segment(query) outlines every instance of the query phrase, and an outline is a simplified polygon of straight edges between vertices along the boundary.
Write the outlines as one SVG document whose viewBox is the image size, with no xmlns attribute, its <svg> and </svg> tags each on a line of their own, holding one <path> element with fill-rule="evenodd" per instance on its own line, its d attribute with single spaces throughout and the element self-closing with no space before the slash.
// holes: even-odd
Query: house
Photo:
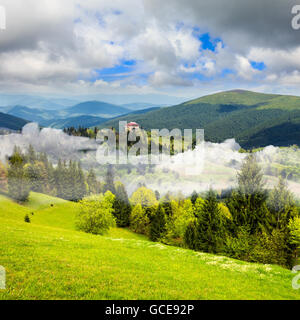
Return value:
<svg viewBox="0 0 300 320">
<path fill-rule="evenodd" d="M 131 122 L 127 124 L 127 130 L 130 131 L 139 129 L 141 127 L 135 122 Z"/>
</svg>

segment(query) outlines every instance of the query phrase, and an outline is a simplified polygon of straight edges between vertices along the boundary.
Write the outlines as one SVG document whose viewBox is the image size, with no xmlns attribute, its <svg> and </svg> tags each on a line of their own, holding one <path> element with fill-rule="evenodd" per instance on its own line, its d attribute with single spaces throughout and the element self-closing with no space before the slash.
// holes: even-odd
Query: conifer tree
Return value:
<svg viewBox="0 0 300 320">
<path fill-rule="evenodd" d="M 199 196 L 197 192 L 195 191 L 194 191 L 191 196 L 191 200 L 193 205 L 195 205 L 196 202 Z"/>
<path fill-rule="evenodd" d="M 26 201 L 28 198 L 30 190 L 29 182 L 28 178 L 24 169 L 24 158 L 19 148 L 15 148 L 13 154 L 9 160 L 10 164 L 7 175 L 8 175 L 8 191 L 10 196 L 14 199 L 18 201 Z"/>
<path fill-rule="evenodd" d="M 153 241 L 157 241 L 161 240 L 164 236 L 166 232 L 166 218 L 164 209 L 162 205 L 160 204 L 157 209 L 152 219 L 150 227 L 150 240 Z"/>
<path fill-rule="evenodd" d="M 266 204 L 267 197 L 267 193 L 264 189 L 263 174 L 261 169 L 257 162 L 256 156 L 254 154 L 250 154 L 245 160 L 237 177 L 238 179 L 238 189 L 232 192 L 232 194 L 227 204 L 228 208 L 232 215 L 233 221 L 233 226 L 240 226 L 247 227 L 252 235 L 258 232 L 270 230 L 271 217 Z"/>
<path fill-rule="evenodd" d="M 111 193 L 116 194 L 116 192 L 114 182 L 114 169 L 112 165 L 108 165 L 105 179 L 104 192 L 110 191 Z"/>
<path fill-rule="evenodd" d="M 194 250 L 198 249 L 197 248 L 198 240 L 197 221 L 195 220 L 189 223 L 185 231 L 184 236 L 184 242 L 187 248 Z"/>
<path fill-rule="evenodd" d="M 129 223 L 131 211 L 131 205 L 130 207 L 128 196 L 124 185 L 120 182 L 119 182 L 117 183 L 116 184 L 116 195 L 114 205 L 114 215 L 116 219 L 116 222 L 119 227 L 125 227 L 129 226 Z"/>
<path fill-rule="evenodd" d="M 98 194 L 100 192 L 99 188 L 99 184 L 96 177 L 95 171 L 92 169 L 89 170 L 87 178 L 88 190 L 89 194 Z"/>
<path fill-rule="evenodd" d="M 195 245 L 197 250 L 213 253 L 217 253 L 221 250 L 223 245 L 223 241 L 225 234 L 224 224 L 223 220 L 215 193 L 210 189 L 202 207 L 201 211 L 198 215 L 197 230 L 197 239 Z"/>
<path fill-rule="evenodd" d="M 2 191 L 6 192 L 7 190 L 7 170 L 3 163 L 1 161 L 0 163 L 0 191 Z"/>
</svg>

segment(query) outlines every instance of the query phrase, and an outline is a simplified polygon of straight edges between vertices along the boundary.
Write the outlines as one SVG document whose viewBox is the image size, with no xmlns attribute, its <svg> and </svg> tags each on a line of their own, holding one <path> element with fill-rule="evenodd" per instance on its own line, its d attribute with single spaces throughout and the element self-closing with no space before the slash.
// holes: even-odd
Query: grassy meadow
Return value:
<svg viewBox="0 0 300 320">
<path fill-rule="evenodd" d="M 0 290 L 0 300 L 13 299 L 300 299 L 300 291 L 292 289 L 291 282 L 295 275 L 289 270 L 276 266 L 247 263 L 224 257 L 201 253 L 151 242 L 144 237 L 133 233 L 125 229 L 112 229 L 104 236 L 97 236 L 76 231 L 74 225 L 78 204 L 36 193 L 32 193 L 26 205 L 20 205 L 4 196 L 0 196 L 0 265 L 5 267 L 7 275 L 6 290 Z M 24 217 L 27 213 L 32 223 L 24 223 Z"/>
</svg>

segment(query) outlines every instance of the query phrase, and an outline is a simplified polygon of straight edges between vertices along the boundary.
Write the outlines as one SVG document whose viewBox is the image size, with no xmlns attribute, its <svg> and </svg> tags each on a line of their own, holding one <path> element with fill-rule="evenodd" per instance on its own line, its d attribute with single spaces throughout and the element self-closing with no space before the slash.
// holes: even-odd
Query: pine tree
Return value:
<svg viewBox="0 0 300 320">
<path fill-rule="evenodd" d="M 105 180 L 104 193 L 108 191 L 113 192 L 111 193 L 116 194 L 116 191 L 114 183 L 114 169 L 112 165 L 108 165 L 107 170 L 106 176 Z"/>
<path fill-rule="evenodd" d="M 193 204 L 194 206 L 199 196 L 197 192 L 195 191 L 194 191 L 191 196 L 191 200 Z"/>
<path fill-rule="evenodd" d="M 224 224 L 223 220 L 215 193 L 210 189 L 202 207 L 201 211 L 198 215 L 197 230 L 197 239 L 195 245 L 196 249 L 201 251 L 213 253 L 218 253 L 222 249 L 225 232 Z"/>
<path fill-rule="evenodd" d="M 116 219 L 117 226 L 121 227 L 125 227 L 129 226 L 131 210 L 131 205 L 130 207 L 128 196 L 125 187 L 122 183 L 120 183 L 120 182 L 116 184 L 116 195 L 114 205 L 114 215 Z"/>
<path fill-rule="evenodd" d="M 286 230 L 288 226 L 290 219 L 294 218 L 297 214 L 297 210 L 294 199 L 292 193 L 288 189 L 287 184 L 284 178 L 280 177 L 278 184 L 270 193 L 267 201 L 268 207 L 272 216 L 273 227 L 277 229 Z"/>
<path fill-rule="evenodd" d="M 93 169 L 90 169 L 90 172 L 89 170 L 87 178 L 88 190 L 89 194 L 95 194 L 99 193 L 99 184 L 97 180 L 96 175 Z"/>
<path fill-rule="evenodd" d="M 73 200 L 76 201 L 78 201 L 84 198 L 84 197 L 87 193 L 87 186 L 85 180 L 85 176 L 81 167 L 80 163 L 78 163 L 76 169 L 76 163 L 75 166 L 76 177 L 74 186 L 75 192 L 75 196 Z"/>
<path fill-rule="evenodd" d="M 155 193 L 156 200 L 159 201 L 160 199 L 160 194 L 158 190 L 156 190 Z"/>
<path fill-rule="evenodd" d="M 24 169 L 24 158 L 19 148 L 15 148 L 13 155 L 9 159 L 10 164 L 7 175 L 8 177 L 8 191 L 10 196 L 14 199 L 18 201 L 25 201 L 28 199 L 30 190 L 29 180 Z"/>
<path fill-rule="evenodd" d="M 191 221 L 187 226 L 187 227 L 184 234 L 184 242 L 187 248 L 194 250 L 198 249 L 197 248 L 198 235 L 197 226 L 197 222 L 195 221 Z"/>
<path fill-rule="evenodd" d="M 27 155 L 26 153 L 26 158 L 27 162 L 31 163 L 32 164 L 37 160 L 37 156 L 34 149 L 32 145 L 30 144 L 28 148 Z"/>
<path fill-rule="evenodd" d="M 166 217 L 164 209 L 162 205 L 160 204 L 157 209 L 152 219 L 150 227 L 150 240 L 153 241 L 157 241 L 161 240 L 164 236 L 166 232 Z"/>
<path fill-rule="evenodd" d="M 4 165 L 0 162 L 0 191 L 2 191 L 6 192 L 7 190 L 7 170 Z"/>
<path fill-rule="evenodd" d="M 267 197 L 267 193 L 264 189 L 263 174 L 261 169 L 257 162 L 256 156 L 254 154 L 250 154 L 244 161 L 239 174 L 238 172 L 238 189 L 232 192 L 232 194 L 227 204 L 228 208 L 232 215 L 233 221 L 233 226 L 241 226 L 249 228 L 250 234 L 254 234 L 258 232 L 270 230 L 271 217 L 266 204 Z"/>
</svg>

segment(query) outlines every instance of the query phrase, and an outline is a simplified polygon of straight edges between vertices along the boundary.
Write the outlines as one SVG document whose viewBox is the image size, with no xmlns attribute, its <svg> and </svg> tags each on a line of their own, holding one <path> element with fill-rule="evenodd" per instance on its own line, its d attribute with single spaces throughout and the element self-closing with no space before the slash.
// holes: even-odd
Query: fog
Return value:
<svg viewBox="0 0 300 320">
<path fill-rule="evenodd" d="M 167 192 L 180 192 L 187 195 L 195 190 L 199 192 L 213 188 L 219 191 L 236 187 L 236 175 L 247 154 L 239 152 L 240 146 L 233 138 L 220 143 L 204 142 L 192 151 L 166 158 L 160 163 L 150 168 L 144 165 L 144 171 L 138 170 L 142 165 L 134 165 L 129 172 L 116 166 L 116 177 L 125 183 L 129 193 L 133 192 L 139 185 L 143 184 L 163 194 Z M 55 164 L 60 159 L 81 161 L 83 168 L 87 169 L 91 166 L 103 174 L 98 174 L 99 180 L 103 180 L 104 167 L 97 162 L 96 152 L 100 145 L 94 140 L 82 137 L 69 136 L 61 130 L 46 128 L 40 130 L 37 124 L 31 123 L 25 126 L 21 133 L 16 133 L 0 136 L 0 159 L 4 162 L 13 152 L 14 146 L 18 146 L 25 152 L 31 144 L 37 152 L 45 152 Z M 256 153 L 257 159 L 263 168 L 267 187 L 272 187 L 277 181 L 279 173 L 278 168 L 286 169 L 289 187 L 300 198 L 300 184 L 296 173 L 290 173 L 291 168 L 297 168 L 300 158 L 300 151 L 296 148 L 282 148 L 269 146 Z"/>
</svg>

